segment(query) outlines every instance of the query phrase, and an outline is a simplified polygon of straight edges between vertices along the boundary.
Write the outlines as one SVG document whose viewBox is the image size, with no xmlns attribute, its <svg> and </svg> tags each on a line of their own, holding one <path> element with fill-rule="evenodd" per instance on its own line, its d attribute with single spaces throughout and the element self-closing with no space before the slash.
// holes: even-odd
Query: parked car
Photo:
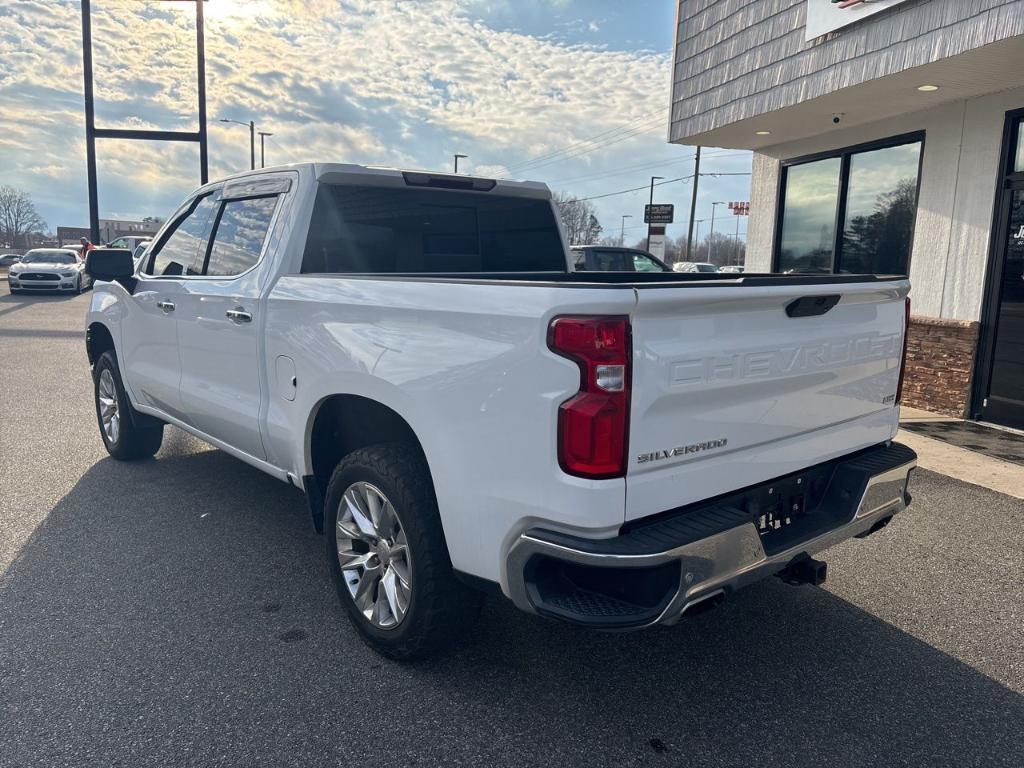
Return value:
<svg viewBox="0 0 1024 768">
<path fill-rule="evenodd" d="M 146 241 L 138 244 L 133 251 L 133 258 L 136 268 L 140 265 L 143 258 L 152 240 L 146 240 Z"/>
<path fill-rule="evenodd" d="M 705 262 L 678 262 L 673 265 L 673 271 L 681 273 L 692 273 L 696 272 L 703 273 L 712 273 L 720 271 L 718 266 L 714 264 Z"/>
<path fill-rule="evenodd" d="M 674 622 L 756 580 L 780 572 L 789 582 L 820 582 L 826 573 L 814 554 L 841 541 L 877 532 L 906 506 L 915 453 L 896 443 L 910 283 L 903 277 L 837 275 L 830 278 L 772 275 L 717 282 L 675 273 L 574 272 L 547 187 L 541 184 L 332 164 L 301 164 L 285 170 L 249 172 L 200 188 L 170 217 L 137 270 L 129 251 L 95 251 L 88 260 L 98 284 L 85 322 L 98 425 L 108 453 L 121 461 L 151 457 L 161 446 L 164 424 L 175 425 L 304 492 L 341 603 L 365 642 L 390 658 L 413 658 L 444 647 L 471 626 L 485 591 L 504 596 L 526 612 L 603 629 L 631 629 Z"/>
<path fill-rule="evenodd" d="M 722 273 L 739 274 L 745 272 L 745 267 L 737 265 L 725 265 L 717 270 Z"/>
<path fill-rule="evenodd" d="M 671 271 L 666 264 L 651 254 L 643 250 L 621 247 L 590 245 L 575 245 L 570 248 L 574 271 L 666 272 Z"/>
<path fill-rule="evenodd" d="M 29 250 L 18 263 L 12 266 L 8 273 L 9 290 L 12 294 L 24 291 L 57 291 L 79 293 L 92 286 L 92 277 L 84 271 L 84 262 L 76 252 L 70 249 L 42 248 Z"/>
<path fill-rule="evenodd" d="M 149 243 L 152 238 L 148 236 L 121 236 L 108 243 L 105 247 L 116 248 L 121 248 L 128 249 L 134 252 L 139 246 Z"/>
<path fill-rule="evenodd" d="M 19 262 L 21 260 L 21 256 L 17 254 L 4 254 L 0 256 L 0 267 L 8 267 L 14 264 Z"/>
</svg>

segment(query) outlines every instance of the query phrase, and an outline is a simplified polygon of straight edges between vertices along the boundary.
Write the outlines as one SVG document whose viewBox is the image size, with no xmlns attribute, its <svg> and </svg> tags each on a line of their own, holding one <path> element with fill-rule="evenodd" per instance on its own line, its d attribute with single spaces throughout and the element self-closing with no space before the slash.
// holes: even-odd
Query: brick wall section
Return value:
<svg viewBox="0 0 1024 768">
<path fill-rule="evenodd" d="M 951 320 L 912 316 L 908 335 L 907 366 L 902 402 L 906 405 L 954 417 L 965 417 L 973 374 L 979 329 L 977 322 Z"/>
</svg>

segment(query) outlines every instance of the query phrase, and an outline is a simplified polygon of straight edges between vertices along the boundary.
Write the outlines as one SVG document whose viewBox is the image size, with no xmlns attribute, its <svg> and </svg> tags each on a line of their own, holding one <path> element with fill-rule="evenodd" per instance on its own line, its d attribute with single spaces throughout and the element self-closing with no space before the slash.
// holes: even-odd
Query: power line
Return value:
<svg viewBox="0 0 1024 768">
<path fill-rule="evenodd" d="M 572 178 L 549 181 L 548 184 L 565 184 L 623 174 L 646 169 L 662 167 L 692 160 L 696 155 L 689 155 L 684 157 L 657 161 L 649 161 L 633 166 L 625 166 L 620 170 L 605 171 Z M 738 157 L 746 155 L 746 152 L 739 152 L 721 151 L 716 153 L 705 153 L 703 157 Z"/>
<path fill-rule="evenodd" d="M 641 119 L 632 121 L 616 128 L 607 130 L 591 137 L 566 146 L 559 150 L 505 167 L 510 172 L 520 173 L 528 168 L 533 169 L 587 154 L 599 148 L 609 146 L 626 140 L 646 131 L 656 123 L 664 118 L 663 112 L 668 112 L 666 108 L 659 111 L 657 117 L 645 120 Z M 612 137 L 616 132 L 621 135 Z"/>
<path fill-rule="evenodd" d="M 605 198 L 629 193 L 649 189 L 651 185 L 646 184 L 639 187 L 582 198 L 575 198 L 565 202 L 580 202 Z M 693 179 L 693 175 L 680 177 L 659 182 L 652 186 L 661 186 L 672 183 L 683 181 L 688 181 Z M 751 176 L 751 173 L 702 173 L 700 176 L 718 177 L 725 176 Z"/>
</svg>

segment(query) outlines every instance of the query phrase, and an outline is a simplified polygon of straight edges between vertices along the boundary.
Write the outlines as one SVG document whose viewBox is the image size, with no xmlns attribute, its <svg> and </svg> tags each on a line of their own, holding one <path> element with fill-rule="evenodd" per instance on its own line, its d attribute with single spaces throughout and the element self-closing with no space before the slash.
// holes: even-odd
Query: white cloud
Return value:
<svg viewBox="0 0 1024 768">
<path fill-rule="evenodd" d="M 638 173 L 597 176 L 660 158 L 677 162 L 690 150 L 665 145 L 670 62 L 668 53 L 620 51 L 492 28 L 474 18 L 482 3 L 477 0 L 407 1 L 335 0 L 209 0 L 206 36 L 211 177 L 248 167 L 248 135 L 243 127 L 215 122 L 220 117 L 257 121 L 257 128 L 275 133 L 266 146 L 270 163 L 315 159 L 448 169 L 452 151 L 471 155 L 467 167 L 478 173 L 516 172 L 525 160 L 575 144 L 575 151 L 556 163 L 534 164 L 521 173 L 557 180 L 592 176 L 571 186 L 576 194 L 594 194 L 636 185 Z M 0 62 L 0 156 L 4 182 L 30 189 L 54 225 L 80 223 L 86 218 L 79 7 L 78 3 L 0 0 L 0 24 L 18 29 Z M 192 130 L 195 124 L 194 23 L 190 5 L 93 0 L 97 110 L 103 125 Z M 103 142 L 100 199 L 104 212 L 152 206 L 138 214 L 166 215 L 196 178 L 195 148 L 184 144 L 160 150 L 149 143 Z M 600 204 L 612 217 L 634 195 Z M 580 143 L 604 131 L 606 140 Z M 600 20 L 582 20 L 594 31 Z M 54 191 L 54 177 L 68 182 Z M 681 176 L 685 163 L 669 169 Z"/>
</svg>

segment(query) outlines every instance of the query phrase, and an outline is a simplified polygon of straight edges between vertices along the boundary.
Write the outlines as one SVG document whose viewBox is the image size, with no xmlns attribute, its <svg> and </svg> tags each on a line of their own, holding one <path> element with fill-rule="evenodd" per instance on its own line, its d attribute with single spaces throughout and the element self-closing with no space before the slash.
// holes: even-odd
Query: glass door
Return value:
<svg viewBox="0 0 1024 768">
<path fill-rule="evenodd" d="M 982 403 L 982 419 L 1024 430 L 1024 115 L 1017 114 L 1010 117 L 1007 134 L 1008 144 L 1006 151 L 1008 173 L 1003 181 L 999 205 L 991 286 L 994 291 L 990 317 L 993 324 L 994 339 L 991 350 L 988 392 Z"/>
</svg>

